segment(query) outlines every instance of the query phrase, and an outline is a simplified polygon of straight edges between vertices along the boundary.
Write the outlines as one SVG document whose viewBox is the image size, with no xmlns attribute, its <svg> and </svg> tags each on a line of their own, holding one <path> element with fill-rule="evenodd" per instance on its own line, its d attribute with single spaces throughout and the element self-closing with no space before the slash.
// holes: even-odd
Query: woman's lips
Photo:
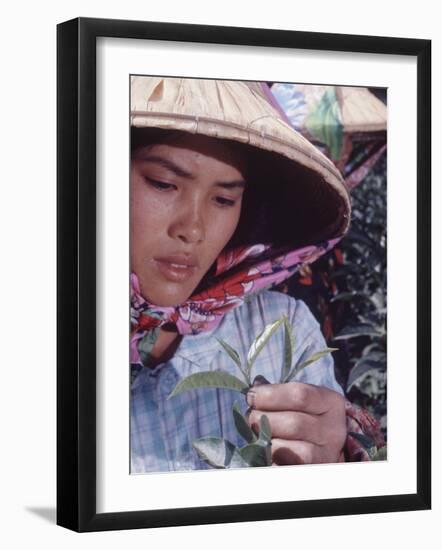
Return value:
<svg viewBox="0 0 442 550">
<path fill-rule="evenodd" d="M 154 260 L 159 270 L 166 279 L 172 282 L 183 282 L 185 281 L 194 275 L 197 267 L 193 261 L 180 257 L 155 258 Z"/>
</svg>

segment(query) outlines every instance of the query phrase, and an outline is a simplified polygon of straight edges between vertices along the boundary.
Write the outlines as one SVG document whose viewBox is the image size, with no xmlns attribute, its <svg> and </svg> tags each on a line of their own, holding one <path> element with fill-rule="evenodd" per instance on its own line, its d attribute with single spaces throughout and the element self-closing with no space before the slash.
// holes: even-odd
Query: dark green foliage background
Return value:
<svg viewBox="0 0 442 550">
<path fill-rule="evenodd" d="M 352 192 L 353 207 L 351 229 L 340 244 L 344 257 L 344 264 L 339 266 L 330 273 L 330 278 L 334 280 L 338 288 L 338 294 L 330 300 L 333 311 L 333 329 L 335 337 L 330 344 L 341 349 L 334 354 L 337 379 L 346 390 L 350 401 L 366 408 L 380 420 L 384 435 L 386 435 L 387 395 L 387 364 L 386 360 L 387 344 L 386 329 L 387 313 L 387 211 L 386 154 L 384 154 L 366 177 Z"/>
</svg>

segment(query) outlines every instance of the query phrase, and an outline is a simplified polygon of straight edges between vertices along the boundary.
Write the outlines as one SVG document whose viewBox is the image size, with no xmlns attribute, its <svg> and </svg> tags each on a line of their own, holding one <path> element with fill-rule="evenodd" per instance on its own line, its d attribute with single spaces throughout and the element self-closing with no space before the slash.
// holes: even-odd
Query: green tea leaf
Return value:
<svg viewBox="0 0 442 550">
<path fill-rule="evenodd" d="M 356 299 L 356 298 L 370 300 L 370 296 L 365 293 L 366 292 L 358 291 L 352 291 L 348 292 L 342 292 L 336 295 L 332 298 L 331 297 L 330 303 L 333 303 L 337 301 L 352 301 Z"/>
<path fill-rule="evenodd" d="M 286 316 L 283 317 L 284 323 L 284 360 L 280 383 L 283 383 L 289 374 L 292 364 L 294 345 L 294 339 L 291 326 Z"/>
<path fill-rule="evenodd" d="M 379 351 L 378 345 L 375 343 L 373 343 L 368 345 L 363 349 L 362 354 L 361 360 L 371 360 L 379 362 L 385 365 L 387 357 L 385 351 Z"/>
<path fill-rule="evenodd" d="M 378 354 L 376 353 L 381 353 L 385 354 L 385 352 L 383 351 L 378 351 L 382 349 L 379 344 L 379 342 L 371 342 L 365 346 L 362 350 L 361 354 L 364 356 L 370 355 L 373 353 Z"/>
<path fill-rule="evenodd" d="M 272 455 L 271 444 L 265 446 L 266 461 L 266 465 L 268 466 L 272 466 Z"/>
<path fill-rule="evenodd" d="M 271 442 L 271 429 L 269 421 L 267 416 L 263 414 L 260 418 L 260 422 L 259 437 L 258 443 L 266 445 Z"/>
<path fill-rule="evenodd" d="M 267 415 L 261 415 L 260 420 L 259 436 L 258 440 L 238 450 L 243 458 L 251 467 L 271 466 L 272 462 L 271 455 L 271 430 L 269 421 Z"/>
<path fill-rule="evenodd" d="M 230 462 L 229 467 L 230 468 L 241 468 L 250 467 L 248 463 L 243 459 L 238 448 L 236 446 Z"/>
<path fill-rule="evenodd" d="M 246 446 L 238 450 L 242 458 L 249 466 L 256 467 L 261 467 L 269 465 L 268 453 L 267 448 L 270 448 L 270 445 L 266 445 L 266 446 L 255 443 L 246 445 Z"/>
<path fill-rule="evenodd" d="M 372 460 L 375 461 L 382 461 L 387 460 L 387 446 L 384 446 L 376 451 L 376 453 L 372 456 Z"/>
<path fill-rule="evenodd" d="M 238 432 L 248 443 L 252 443 L 256 441 L 257 437 L 242 414 L 238 405 L 237 402 L 235 402 L 232 409 L 235 425 Z"/>
<path fill-rule="evenodd" d="M 245 381 L 251 386 L 251 382 L 247 374 L 242 367 L 240 357 L 237 351 L 228 344 L 228 343 L 221 339 L 217 338 L 217 340 L 221 345 L 240 370 L 244 377 L 245 377 Z"/>
<path fill-rule="evenodd" d="M 340 348 L 326 348 L 322 350 L 313 354 L 309 359 L 300 364 L 297 368 L 298 372 L 310 364 L 317 361 L 318 360 L 328 354 L 338 350 Z"/>
<path fill-rule="evenodd" d="M 255 360 L 266 344 L 269 339 L 278 328 L 283 323 L 284 319 L 282 318 L 272 323 L 267 325 L 257 338 L 255 339 L 250 348 L 247 357 L 247 370 L 249 374 Z"/>
<path fill-rule="evenodd" d="M 355 385 L 356 385 L 368 375 L 372 371 L 376 370 L 385 371 L 386 366 L 384 361 L 378 361 L 368 358 L 362 357 L 350 371 L 347 383 L 347 393 Z"/>
<path fill-rule="evenodd" d="M 303 369 L 309 365 L 315 362 L 324 356 L 334 351 L 338 351 L 338 348 L 326 348 L 315 353 L 307 360 L 295 366 L 295 367 L 285 381 L 290 381 Z"/>
<path fill-rule="evenodd" d="M 374 329 L 372 325 L 368 324 L 362 324 L 355 326 L 350 326 L 343 329 L 338 335 L 334 337 L 334 340 L 346 340 L 362 336 L 379 337 L 383 335 L 382 333 Z"/>
<path fill-rule="evenodd" d="M 238 367 L 241 367 L 241 361 L 239 355 L 235 349 L 231 347 L 228 343 L 221 339 L 217 338 L 216 338 L 218 342 L 219 342 L 230 357 L 235 363 Z"/>
<path fill-rule="evenodd" d="M 235 376 L 222 371 L 208 371 L 195 373 L 185 378 L 178 383 L 167 399 L 169 399 L 185 391 L 202 388 L 221 388 L 234 390 L 245 394 L 248 390 L 249 386 Z"/>
<path fill-rule="evenodd" d="M 221 469 L 229 467 L 236 447 L 230 442 L 222 438 L 212 437 L 204 437 L 196 440 L 192 443 L 200 458 L 212 466 L 212 467 Z"/>
</svg>

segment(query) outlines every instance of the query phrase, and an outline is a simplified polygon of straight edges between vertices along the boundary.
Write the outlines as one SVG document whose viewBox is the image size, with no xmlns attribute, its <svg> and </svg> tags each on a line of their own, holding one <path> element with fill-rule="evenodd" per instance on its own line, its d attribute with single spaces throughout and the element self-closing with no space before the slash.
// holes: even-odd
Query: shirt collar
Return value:
<svg viewBox="0 0 442 550">
<path fill-rule="evenodd" d="M 196 334 L 184 335 L 178 347 L 175 352 L 174 356 L 178 356 L 182 358 L 195 360 L 197 356 L 204 355 L 208 358 L 213 356 L 218 350 L 223 349 L 215 337 L 219 337 L 219 329 L 225 320 L 223 319 L 220 324 L 220 326 L 214 329 Z"/>
</svg>

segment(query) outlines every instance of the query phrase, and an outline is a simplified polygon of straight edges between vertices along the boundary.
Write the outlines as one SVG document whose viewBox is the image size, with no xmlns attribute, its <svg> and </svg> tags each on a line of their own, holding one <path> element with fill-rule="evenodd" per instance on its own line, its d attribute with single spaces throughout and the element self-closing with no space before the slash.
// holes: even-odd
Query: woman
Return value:
<svg viewBox="0 0 442 550">
<path fill-rule="evenodd" d="M 240 447 L 244 444 L 232 423 L 232 406 L 238 395 L 230 390 L 200 389 L 166 399 L 180 379 L 198 371 L 221 370 L 238 374 L 217 340 L 226 340 L 244 358 L 254 337 L 268 324 L 287 314 L 297 340 L 293 363 L 326 347 L 317 322 L 303 302 L 268 289 L 329 250 L 348 228 L 350 212 L 349 196 L 339 173 L 328 160 L 284 122 L 262 86 L 254 83 L 143 77 L 132 77 L 131 90 L 132 159 L 131 164 L 131 257 L 132 309 L 131 353 L 132 375 L 131 400 L 131 473 L 206 468 L 191 445 L 195 439 L 205 436 L 223 437 Z M 241 408 L 249 406 L 248 421 L 255 429 L 263 412 L 269 418 L 272 435 L 272 460 L 275 465 L 342 461 L 347 434 L 346 402 L 334 376 L 333 361 L 329 354 L 303 370 L 293 383 L 253 386 Z M 255 364 L 255 371 L 271 382 L 278 381 L 284 352 L 283 332 L 274 334 Z"/>
</svg>

